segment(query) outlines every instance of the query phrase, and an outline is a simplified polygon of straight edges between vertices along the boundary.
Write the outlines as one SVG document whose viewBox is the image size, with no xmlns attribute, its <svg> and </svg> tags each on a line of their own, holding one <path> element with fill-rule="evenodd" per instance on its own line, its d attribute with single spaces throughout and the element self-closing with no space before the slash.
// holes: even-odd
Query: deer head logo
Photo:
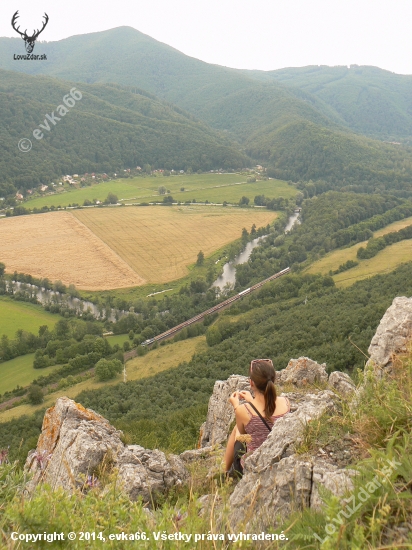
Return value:
<svg viewBox="0 0 412 550">
<path fill-rule="evenodd" d="M 45 12 L 44 17 L 43 25 L 41 29 L 34 32 L 32 36 L 27 36 L 27 28 L 24 33 L 20 32 L 19 27 L 16 28 L 16 22 L 18 18 L 18 11 L 16 11 L 12 19 L 12 26 L 15 31 L 20 34 L 25 43 L 25 48 L 27 53 L 30 54 L 32 53 L 35 45 L 35 42 L 42 31 L 43 31 L 47 24 L 49 19 L 48 15 Z"/>
</svg>

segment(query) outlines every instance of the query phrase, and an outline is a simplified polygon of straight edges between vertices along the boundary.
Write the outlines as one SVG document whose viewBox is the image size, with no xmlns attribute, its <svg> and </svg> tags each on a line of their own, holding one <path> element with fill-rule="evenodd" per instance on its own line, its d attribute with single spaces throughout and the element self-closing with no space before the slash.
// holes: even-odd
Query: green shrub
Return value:
<svg viewBox="0 0 412 550">
<path fill-rule="evenodd" d="M 44 397 L 43 392 L 41 387 L 35 384 L 34 384 L 30 386 L 30 387 L 27 394 L 29 401 L 32 405 L 36 405 L 42 403 Z"/>
<path fill-rule="evenodd" d="M 104 359 L 100 359 L 97 363 L 95 368 L 95 372 L 96 376 L 99 381 L 104 381 L 112 379 L 118 374 L 122 373 L 123 366 L 120 360 L 116 359 L 110 360 Z"/>
</svg>

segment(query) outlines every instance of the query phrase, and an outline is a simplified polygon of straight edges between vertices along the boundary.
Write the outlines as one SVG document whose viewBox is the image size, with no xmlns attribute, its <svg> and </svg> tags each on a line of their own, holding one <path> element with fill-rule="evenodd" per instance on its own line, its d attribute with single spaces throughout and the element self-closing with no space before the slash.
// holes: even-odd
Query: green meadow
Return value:
<svg viewBox="0 0 412 550">
<path fill-rule="evenodd" d="M 0 336 L 5 335 L 11 338 L 14 338 L 16 331 L 20 329 L 37 334 L 40 326 L 47 324 L 51 330 L 60 317 L 56 315 L 47 312 L 40 306 L 33 304 L 22 302 L 17 302 L 1 296 L 0 301 Z"/>
<path fill-rule="evenodd" d="M 29 385 L 34 380 L 40 376 L 49 374 L 60 367 L 60 365 L 54 366 L 39 370 L 33 368 L 34 353 L 18 357 L 0 364 L 0 394 L 10 391 L 16 388 L 18 385 L 24 387 Z"/>
<path fill-rule="evenodd" d="M 73 204 L 83 205 L 85 200 L 95 200 L 104 201 L 109 193 L 114 193 L 121 202 L 129 203 L 138 202 L 151 202 L 162 199 L 158 192 L 159 187 L 164 186 L 175 199 L 183 202 L 189 200 L 216 202 L 221 203 L 225 201 L 236 204 L 243 195 L 248 196 L 253 204 L 254 195 L 263 194 L 271 198 L 279 197 L 290 198 L 295 196 L 296 190 L 285 182 L 278 180 L 259 181 L 252 184 L 247 183 L 247 175 L 241 174 L 222 174 L 210 173 L 208 174 L 199 174 L 172 176 L 141 177 L 113 180 L 77 189 L 70 189 L 66 187 L 55 194 L 27 200 L 23 205 L 29 209 L 47 206 L 63 207 Z"/>
</svg>

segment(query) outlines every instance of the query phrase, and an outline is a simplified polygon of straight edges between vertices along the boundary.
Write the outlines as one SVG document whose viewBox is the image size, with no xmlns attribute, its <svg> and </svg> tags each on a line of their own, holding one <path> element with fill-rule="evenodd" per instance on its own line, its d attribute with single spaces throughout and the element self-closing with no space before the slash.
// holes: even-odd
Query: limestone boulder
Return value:
<svg viewBox="0 0 412 550">
<path fill-rule="evenodd" d="M 150 506 L 156 499 L 157 495 L 164 492 L 174 486 L 181 485 L 187 479 L 188 474 L 180 458 L 175 455 L 173 455 L 167 459 L 164 453 L 158 450 L 149 450 L 137 445 L 131 445 L 125 447 L 122 452 L 118 455 L 116 463 L 118 470 L 118 474 L 117 481 L 132 500 L 142 497 L 145 505 Z"/>
<path fill-rule="evenodd" d="M 172 454 L 167 459 L 164 453 L 158 450 L 149 450 L 137 445 L 124 445 L 121 439 L 122 433 L 114 428 L 105 418 L 90 409 L 86 408 L 70 399 L 63 397 L 57 400 L 55 406 L 48 409 L 44 417 L 42 429 L 36 449 L 29 453 L 26 463 L 26 469 L 32 473 L 33 477 L 27 489 L 32 490 L 38 483 L 47 482 L 54 488 L 61 487 L 69 491 L 87 488 L 88 484 L 98 481 L 98 469 L 104 464 L 109 468 L 117 468 L 118 475 L 117 479 L 119 484 L 132 500 L 142 497 L 146 505 L 151 505 L 157 493 L 165 492 L 173 486 L 183 483 L 188 478 L 188 473 L 181 458 Z"/>
<path fill-rule="evenodd" d="M 322 500 L 319 489 L 321 487 L 325 488 L 336 496 L 342 496 L 347 491 L 354 491 L 353 479 L 356 474 L 356 471 L 349 469 L 345 469 L 339 468 L 335 465 L 321 459 L 317 459 L 313 462 L 312 473 L 312 486 L 310 500 L 310 507 L 319 510 L 322 506 L 323 501 Z"/>
<path fill-rule="evenodd" d="M 236 391 L 250 390 L 250 385 L 247 377 L 238 375 L 233 375 L 224 381 L 215 381 L 213 392 L 209 400 L 208 410 L 206 422 L 202 425 L 200 447 L 208 447 L 215 444 L 225 443 L 228 437 L 229 428 L 235 417 L 232 406 L 229 402 L 229 398 L 232 393 Z"/>
<path fill-rule="evenodd" d="M 290 384 L 300 388 L 316 384 L 325 384 L 328 380 L 328 375 L 326 371 L 326 364 L 320 364 L 306 357 L 301 357 L 299 358 L 290 360 L 286 368 L 276 373 L 276 378 L 275 383 L 281 385 Z"/>
<path fill-rule="evenodd" d="M 315 394 L 307 394 L 302 396 L 294 411 L 278 419 L 275 423 L 266 441 L 250 456 L 245 459 L 244 477 L 240 480 L 230 498 L 230 505 L 231 513 L 230 520 L 233 528 L 243 525 L 249 527 L 263 528 L 273 524 L 275 514 L 280 513 L 285 518 L 292 510 L 310 505 L 312 490 L 312 480 L 313 460 L 300 457 L 294 453 L 294 446 L 301 440 L 305 424 L 326 412 L 335 410 L 339 398 L 331 390 L 325 390 Z"/>
<path fill-rule="evenodd" d="M 41 481 L 49 483 L 53 488 L 62 487 L 66 489 L 79 488 L 84 485 L 88 475 L 92 474 L 107 454 L 111 453 L 111 459 L 115 460 L 124 447 L 121 438 L 122 433 L 114 428 L 105 418 L 93 411 L 67 398 L 58 398 L 55 405 L 47 410 L 43 420 L 42 431 L 38 441 L 36 450 L 30 453 L 26 462 L 26 467 L 34 476 L 31 484 L 35 485 Z"/>
<path fill-rule="evenodd" d="M 339 371 L 335 371 L 330 374 L 328 382 L 328 386 L 339 394 L 343 396 L 350 396 L 356 391 L 356 387 L 354 383 L 348 374 Z"/>
<path fill-rule="evenodd" d="M 407 351 L 407 345 L 412 336 L 412 298 L 402 297 L 396 297 L 382 318 L 374 336 L 368 349 L 370 358 L 367 363 L 367 367 L 371 368 L 376 376 L 380 377 L 391 371 L 393 356 L 399 353 L 403 353 Z"/>
</svg>

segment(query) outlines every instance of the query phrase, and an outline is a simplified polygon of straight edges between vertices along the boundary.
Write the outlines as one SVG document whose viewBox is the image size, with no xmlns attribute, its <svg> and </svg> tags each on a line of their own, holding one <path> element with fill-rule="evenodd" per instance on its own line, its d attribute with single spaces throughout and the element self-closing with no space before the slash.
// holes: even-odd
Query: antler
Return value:
<svg viewBox="0 0 412 550">
<path fill-rule="evenodd" d="M 37 30 L 37 33 L 34 34 L 32 38 L 34 39 L 38 39 L 37 38 L 42 31 L 43 31 L 47 24 L 49 19 L 48 15 L 45 13 L 43 17 L 45 18 L 45 22 L 44 20 L 43 25 L 41 29 L 42 30 Z"/>
<path fill-rule="evenodd" d="M 19 31 L 20 26 L 16 28 L 15 24 L 19 16 L 18 17 L 18 12 L 17 10 L 13 16 L 12 21 L 11 21 L 13 29 L 22 36 L 24 37 L 26 33 L 23 33 Z"/>
</svg>

